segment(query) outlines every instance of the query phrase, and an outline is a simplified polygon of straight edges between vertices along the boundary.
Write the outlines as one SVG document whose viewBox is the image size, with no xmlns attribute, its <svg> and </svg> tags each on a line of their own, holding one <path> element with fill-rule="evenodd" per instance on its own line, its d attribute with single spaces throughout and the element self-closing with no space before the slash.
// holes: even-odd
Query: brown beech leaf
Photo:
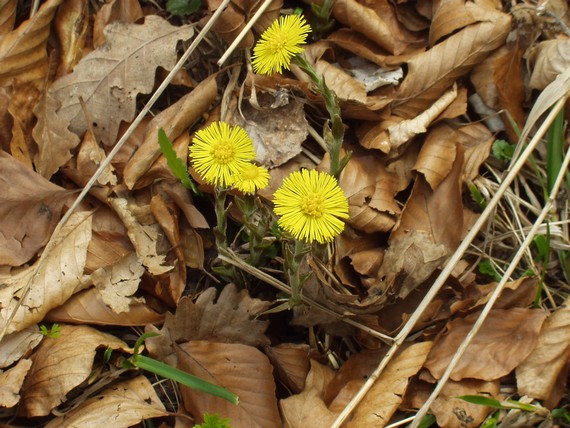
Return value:
<svg viewBox="0 0 570 428">
<path fill-rule="evenodd" d="M 7 335 L 0 341 L 0 368 L 5 368 L 11 365 L 25 355 L 30 353 L 42 340 L 44 336 L 41 333 L 37 325 L 33 325 L 20 331 Z"/>
<path fill-rule="evenodd" d="M 63 305 L 56 308 L 51 311 L 46 315 L 45 320 L 51 322 L 78 324 L 111 325 L 122 326 L 143 326 L 147 324 L 155 324 L 162 323 L 164 319 L 164 315 L 157 313 L 142 301 L 135 300 L 130 303 L 126 312 L 119 314 L 115 312 L 104 302 L 100 292 L 95 287 L 79 292 L 66 301 Z"/>
<path fill-rule="evenodd" d="M 503 44 L 510 30 L 510 17 L 506 14 L 493 9 L 488 9 L 472 2 L 467 2 L 459 7 L 457 12 L 477 16 L 477 22 L 463 28 L 425 52 L 418 54 L 408 61 L 408 73 L 400 87 L 398 98 L 406 101 L 394 103 L 393 114 L 404 118 L 412 118 L 428 107 L 461 76 L 469 72 L 473 66 L 479 63 L 493 51 Z"/>
<path fill-rule="evenodd" d="M 0 36 L 3 36 L 7 34 L 12 30 L 15 23 L 16 15 L 17 4 L 18 4 L 17 0 L 0 0 Z"/>
<path fill-rule="evenodd" d="M 133 23 L 137 21 L 144 16 L 139 0 L 111 0 L 103 5 L 98 11 L 95 16 L 93 27 L 93 45 L 96 48 L 105 43 L 104 27 L 112 22 Z"/>
<path fill-rule="evenodd" d="M 261 352 L 255 348 L 247 345 L 226 343 L 217 343 L 206 341 L 190 341 L 177 346 L 178 368 L 210 382 L 226 388 L 239 396 L 239 405 L 234 405 L 223 399 L 185 387 L 181 387 L 181 392 L 185 408 L 193 414 L 196 419 L 201 419 L 204 413 L 216 413 L 223 417 L 231 418 L 232 426 L 239 427 L 264 428 L 281 427 L 281 420 L 279 415 L 275 393 L 276 388 L 273 376 L 273 369 L 267 357 Z"/>
<path fill-rule="evenodd" d="M 238 110 L 237 101 L 235 101 L 227 120 L 241 126 L 245 129 L 252 140 L 256 151 L 257 159 L 261 164 L 269 168 L 280 166 L 299 154 L 302 149 L 302 143 L 306 140 L 308 133 L 308 124 L 302 102 L 284 92 L 273 95 L 264 92 L 257 94 L 255 99 L 250 98 L 249 102 L 243 102 Z"/>
<path fill-rule="evenodd" d="M 158 246 L 159 237 L 162 236 L 162 230 L 159 225 L 153 222 L 151 224 L 146 218 L 142 218 L 149 207 L 143 204 L 139 204 L 133 197 L 126 195 L 108 199 L 110 204 L 126 226 L 128 235 L 134 247 L 139 260 L 149 271 L 152 275 L 159 275 L 167 272 L 171 270 L 172 266 L 164 265 L 166 258 L 166 254 L 160 254 L 160 250 Z"/>
<path fill-rule="evenodd" d="M 162 127 L 171 141 L 175 140 L 204 113 L 208 110 L 217 96 L 218 90 L 215 74 L 203 81 L 191 92 L 155 116 L 148 125 L 145 132 L 144 141 L 126 165 L 123 173 L 124 181 L 128 188 L 132 189 L 135 184 L 161 155 L 161 151 L 158 142 L 158 129 Z M 183 159 L 188 158 L 184 155 Z"/>
<path fill-rule="evenodd" d="M 306 344 L 282 343 L 275 346 L 265 348 L 266 353 L 270 359 L 277 372 L 279 380 L 285 384 L 293 393 L 300 393 L 304 388 L 306 378 L 310 369 L 310 361 L 309 357 L 310 347 Z"/>
<path fill-rule="evenodd" d="M 80 104 L 80 97 L 84 101 L 89 119 L 93 122 L 94 132 L 98 140 L 109 147 L 115 143 L 119 127 L 121 121 L 130 122 L 134 117 L 136 105 L 136 96 L 140 93 L 148 93 L 152 90 L 155 80 L 155 69 L 160 66 L 166 69 L 172 69 L 176 62 L 176 43 L 180 40 L 187 40 L 193 36 L 195 26 L 189 25 L 177 27 L 170 25 L 165 19 L 149 14 L 142 25 L 115 23 L 108 25 L 105 30 L 107 42 L 83 58 L 77 65 L 72 73 L 64 76 L 54 82 L 49 90 L 53 96 L 62 103 L 57 113 L 60 118 L 70 123 L 70 130 L 81 136 L 87 129 L 87 122 Z"/>
<path fill-rule="evenodd" d="M 284 426 L 288 428 L 302 428 L 312 426 L 331 426 L 338 414 L 328 409 L 323 399 L 325 390 L 335 375 L 334 371 L 326 366 L 322 365 L 311 359 L 311 368 L 307 376 L 305 384 L 305 389 L 299 394 L 280 400 L 279 404 L 283 415 L 284 422 Z"/>
<path fill-rule="evenodd" d="M 63 325 L 59 338 L 45 338 L 32 356 L 33 365 L 24 385 L 22 397 L 22 410 L 28 417 L 48 415 L 52 410 L 66 399 L 66 394 L 72 389 L 88 378 L 92 370 L 93 361 L 97 349 L 101 347 L 109 347 L 116 349 L 129 350 L 128 345 L 114 336 L 101 332 L 90 327 Z"/>
<path fill-rule="evenodd" d="M 87 35 L 87 31 L 89 26 L 89 5 L 87 0 L 72 0 L 64 2 L 58 11 L 55 20 L 55 28 L 58 36 L 60 49 L 60 59 L 57 73 L 57 77 L 70 73 L 81 58 Z"/>
<path fill-rule="evenodd" d="M 506 375 L 518 366 L 532 351 L 537 343 L 540 329 L 546 317 L 544 311 L 522 308 L 507 309 L 492 309 L 482 326 L 451 374 L 451 379 L 458 381 L 465 378 L 470 378 L 491 381 Z M 426 362 L 425 366 L 435 378 L 439 379 L 447 367 L 457 348 L 464 339 L 476 320 L 481 313 L 477 312 L 462 318 L 457 318 L 448 323 L 446 331 L 435 339 L 433 348 Z"/>
<path fill-rule="evenodd" d="M 80 140 L 77 135 L 68 130 L 68 121 L 61 118 L 55 113 L 60 106 L 60 102 L 48 92 L 45 92 L 34 109 L 34 113 L 38 120 L 33 130 L 33 137 L 38 147 L 38 152 L 34 158 L 34 162 L 37 172 L 48 179 L 63 165 L 72 157 L 71 151 L 79 144 Z"/>
<path fill-rule="evenodd" d="M 535 57 L 534 66 L 529 84 L 529 87 L 535 89 L 543 89 L 554 80 L 557 76 L 570 67 L 570 39 L 556 39 L 544 41 L 535 46 L 532 52 Z"/>
<path fill-rule="evenodd" d="M 29 370 L 32 365 L 32 361 L 28 359 L 21 359 L 15 366 L 1 373 L 0 374 L 0 408 L 2 407 L 9 408 L 15 406 L 20 400 L 20 389 Z"/>
<path fill-rule="evenodd" d="M 386 425 L 401 403 L 412 376 L 416 375 L 423 365 L 432 346 L 432 342 L 421 342 L 412 345 L 405 349 L 391 361 L 356 408 L 351 421 L 347 424 L 347 428 L 352 428 L 368 426 L 381 427 Z"/>
<path fill-rule="evenodd" d="M 184 297 L 179 301 L 175 315 L 167 314 L 162 331 L 162 336 L 150 338 L 146 340 L 150 352 L 162 359 L 168 357 L 174 353 L 174 347 L 175 343 L 197 340 L 210 340 L 218 342 L 230 342 L 246 344 L 251 346 L 268 345 L 270 340 L 264 334 L 269 322 L 255 319 L 256 316 L 267 309 L 272 303 L 250 297 L 246 289 L 238 292 L 235 285 L 231 283 L 226 285 L 217 298 L 217 290 L 213 287 L 206 289 L 194 303 L 189 297 Z"/>
<path fill-rule="evenodd" d="M 67 428 L 95 426 L 99 427 L 112 425 L 118 427 L 124 427 L 135 426 L 146 419 L 169 416 L 149 380 L 142 375 L 132 379 L 115 384 L 96 396 L 85 401 L 75 408 L 64 415 L 52 420 L 47 424 L 45 428 Z"/>
<path fill-rule="evenodd" d="M 2 322 L 0 326 L 0 332 L 5 328 L 7 334 L 21 330 L 42 320 L 49 310 L 62 304 L 75 293 L 88 286 L 84 281 L 83 274 L 86 259 L 87 247 L 91 237 L 91 214 L 84 212 L 79 212 L 72 215 L 64 227 L 60 231 L 48 244 L 41 257 L 35 264 L 12 273 L 5 273 L 0 275 L 0 318 Z M 36 268 L 39 263 L 39 269 L 36 274 Z"/>
<path fill-rule="evenodd" d="M 538 337 L 538 343 L 529 356 L 516 368 L 517 385 L 519 393 L 537 399 L 546 400 L 545 407 L 552 408 L 557 405 L 565 391 L 566 379 L 568 371 L 568 359 L 570 355 L 570 299 L 566 299 L 564 303 L 547 318 Z"/>
<path fill-rule="evenodd" d="M 444 125 L 436 127 L 430 131 L 426 139 L 419 152 L 414 169 L 423 174 L 426 180 L 433 191 L 447 176 L 451 170 L 456 156 L 456 142 L 451 138 L 442 138 L 445 131 L 449 133 L 450 128 Z"/>
<path fill-rule="evenodd" d="M 82 182 L 86 183 L 94 174 L 106 157 L 106 153 L 98 144 L 91 133 L 86 133 L 79 150 L 76 155 L 76 169 L 82 176 Z M 117 179 L 116 172 L 112 165 L 108 165 L 97 179 L 96 183 L 102 186 L 113 186 L 117 184 Z"/>
<path fill-rule="evenodd" d="M 9 85 L 15 77 L 21 82 L 43 79 L 48 71 L 48 60 L 46 46 L 52 21 L 57 8 L 63 0 L 49 0 L 42 4 L 35 15 L 22 23 L 19 27 L 0 38 L 0 86 Z M 4 7 L 9 12 L 9 4 Z"/>
</svg>

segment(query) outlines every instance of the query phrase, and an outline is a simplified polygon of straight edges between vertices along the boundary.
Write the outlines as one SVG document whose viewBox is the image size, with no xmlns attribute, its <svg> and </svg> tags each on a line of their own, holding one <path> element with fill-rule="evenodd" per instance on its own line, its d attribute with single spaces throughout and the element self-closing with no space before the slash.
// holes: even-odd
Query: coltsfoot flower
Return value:
<svg viewBox="0 0 570 428">
<path fill-rule="evenodd" d="M 348 202 L 336 179 L 327 173 L 314 170 L 304 170 L 292 173 L 284 180 L 282 185 L 274 194 L 275 213 L 280 217 L 278 223 L 281 227 L 290 233 L 297 239 L 309 242 L 317 241 L 321 243 L 330 242 L 343 231 L 345 225 L 342 219 L 348 218 Z"/>
<path fill-rule="evenodd" d="M 243 193 L 248 194 L 254 194 L 258 190 L 267 187 L 270 177 L 268 170 L 266 168 L 250 163 L 236 178 L 233 184 L 235 188 L 236 188 Z"/>
<path fill-rule="evenodd" d="M 254 48 L 252 65 L 255 72 L 264 75 L 270 75 L 276 72 L 281 73 L 283 68 L 290 69 L 291 60 L 297 55 L 303 52 L 304 48 L 300 47 L 306 43 L 306 39 L 311 30 L 304 17 L 295 14 L 295 15 L 282 16 L 277 20 L 266 30 L 262 33 L 261 38 Z"/>
<path fill-rule="evenodd" d="M 196 133 L 190 148 L 190 157 L 194 168 L 206 183 L 224 187 L 232 185 L 238 175 L 242 173 L 256 156 L 252 141 L 244 129 L 238 126 L 232 126 L 225 122 L 213 122 L 212 124 Z"/>
</svg>

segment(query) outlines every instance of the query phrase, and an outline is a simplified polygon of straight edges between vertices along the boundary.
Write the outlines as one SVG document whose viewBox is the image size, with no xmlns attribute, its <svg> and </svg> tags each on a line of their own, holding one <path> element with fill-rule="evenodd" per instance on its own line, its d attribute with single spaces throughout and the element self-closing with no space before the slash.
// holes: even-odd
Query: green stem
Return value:
<svg viewBox="0 0 570 428">
<path fill-rule="evenodd" d="M 299 240 L 295 240 L 293 245 L 287 244 L 287 248 L 285 250 L 285 258 L 287 275 L 291 289 L 291 296 L 289 300 L 289 307 L 292 308 L 301 303 L 301 294 L 303 285 L 307 278 L 307 275 L 303 275 L 301 269 L 302 264 L 309 249 L 307 244 Z"/>
<path fill-rule="evenodd" d="M 216 227 L 214 231 L 218 252 L 222 252 L 228 248 L 226 233 L 227 233 L 227 214 L 225 205 L 226 197 L 228 190 L 217 186 L 215 188 L 215 205 L 216 223 Z"/>
</svg>

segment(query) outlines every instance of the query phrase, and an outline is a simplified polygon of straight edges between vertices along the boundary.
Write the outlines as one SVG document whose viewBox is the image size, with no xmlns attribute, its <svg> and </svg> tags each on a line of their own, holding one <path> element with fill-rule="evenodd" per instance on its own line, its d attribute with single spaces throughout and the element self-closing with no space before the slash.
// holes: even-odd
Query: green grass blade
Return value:
<svg viewBox="0 0 570 428">
<path fill-rule="evenodd" d="M 169 139 L 164 130 L 161 127 L 158 132 L 158 139 L 161 150 L 167 161 L 168 166 L 172 172 L 181 182 L 183 186 L 190 190 L 195 194 L 199 194 L 199 191 L 196 185 L 190 177 L 185 163 L 177 156 L 172 143 Z"/>
<path fill-rule="evenodd" d="M 563 158 L 563 150 L 564 138 L 563 134 L 564 116 L 564 109 L 561 109 L 549 129 L 547 139 L 547 162 L 546 166 L 547 172 L 547 183 L 549 194 L 551 191 L 562 166 Z"/>
<path fill-rule="evenodd" d="M 238 396 L 225 388 L 210 383 L 190 374 L 148 357 L 141 355 L 136 355 L 129 359 L 134 366 L 172 380 L 196 390 L 207 393 L 211 395 L 225 399 L 234 404 L 238 404 L 239 400 Z"/>
</svg>

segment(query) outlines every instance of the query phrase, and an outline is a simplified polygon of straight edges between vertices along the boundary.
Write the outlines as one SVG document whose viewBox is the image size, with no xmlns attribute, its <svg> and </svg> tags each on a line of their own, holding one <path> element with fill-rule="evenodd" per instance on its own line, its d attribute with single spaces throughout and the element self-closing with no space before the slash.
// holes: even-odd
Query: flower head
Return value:
<svg viewBox="0 0 570 428">
<path fill-rule="evenodd" d="M 330 242 L 344 230 L 344 219 L 348 218 L 348 202 L 336 179 L 332 176 L 323 172 L 303 170 L 291 174 L 284 181 L 282 185 L 274 194 L 275 213 L 280 216 L 279 225 L 298 239 L 310 242 L 316 240 L 320 243 Z"/>
<path fill-rule="evenodd" d="M 207 183 L 226 187 L 232 184 L 237 176 L 243 171 L 256 156 L 252 141 L 244 129 L 238 126 L 232 126 L 225 122 L 213 122 L 212 124 L 196 133 L 190 148 L 190 157 L 194 168 Z"/>
<path fill-rule="evenodd" d="M 281 73 L 283 68 L 289 69 L 292 58 L 304 51 L 300 45 L 306 44 L 306 38 L 311 29 L 302 16 L 298 15 L 289 15 L 287 16 L 282 16 L 277 20 L 261 35 L 261 39 L 254 48 L 252 65 L 255 72 L 264 75 L 270 75 L 276 72 Z"/>
<path fill-rule="evenodd" d="M 246 167 L 236 178 L 233 184 L 235 188 L 236 188 L 243 193 L 252 194 L 258 190 L 264 188 L 268 185 L 270 176 L 268 171 L 266 168 L 250 163 Z"/>
</svg>

